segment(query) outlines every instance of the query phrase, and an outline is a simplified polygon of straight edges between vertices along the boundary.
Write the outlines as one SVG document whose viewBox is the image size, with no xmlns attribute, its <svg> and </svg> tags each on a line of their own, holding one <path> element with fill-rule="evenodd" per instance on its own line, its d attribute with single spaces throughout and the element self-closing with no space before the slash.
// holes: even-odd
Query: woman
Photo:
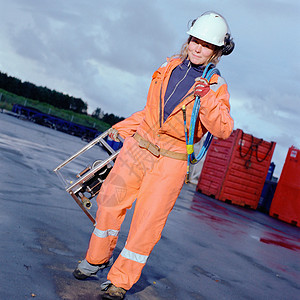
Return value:
<svg viewBox="0 0 300 300">
<path fill-rule="evenodd" d="M 228 31 L 227 23 L 221 15 L 209 11 L 193 21 L 192 25 L 188 32 L 189 36 L 188 41 L 183 47 L 180 55 L 172 57 L 153 74 L 145 108 L 113 126 L 110 132 L 110 137 L 115 140 L 120 136 L 126 140 L 113 168 L 103 185 L 97 198 L 98 208 L 96 219 L 96 226 L 92 234 L 86 257 L 78 266 L 73 273 L 77 279 L 84 279 L 95 274 L 99 270 L 112 265 L 112 254 L 117 242 L 118 234 L 126 213 L 136 199 L 135 209 L 126 245 L 108 273 L 108 282 L 103 299 L 123 299 L 126 293 L 139 278 L 143 268 L 154 246 L 159 240 L 168 216 L 174 205 L 183 185 L 187 169 L 187 155 L 182 106 L 186 106 L 186 118 L 188 127 L 196 95 L 200 97 L 201 105 L 196 127 L 195 138 L 195 143 L 208 131 L 213 135 L 219 138 L 225 139 L 229 137 L 233 129 L 233 121 L 230 115 L 229 95 L 225 81 L 217 74 L 213 75 L 210 82 L 200 78 L 206 65 L 211 62 L 217 64 L 221 56 L 232 52 L 234 45 Z"/>
</svg>

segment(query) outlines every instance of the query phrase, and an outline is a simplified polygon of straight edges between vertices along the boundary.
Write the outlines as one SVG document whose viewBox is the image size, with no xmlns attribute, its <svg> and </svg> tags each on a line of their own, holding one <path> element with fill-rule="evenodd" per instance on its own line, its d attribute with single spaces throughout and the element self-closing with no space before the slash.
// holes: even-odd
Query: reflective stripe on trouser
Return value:
<svg viewBox="0 0 300 300">
<path fill-rule="evenodd" d="M 96 219 L 96 228 L 91 237 L 89 248 L 87 252 L 87 260 L 94 265 L 107 261 L 111 255 L 117 241 L 117 236 L 108 234 L 118 232 L 126 214 L 126 209 L 130 208 L 136 198 L 135 210 L 132 219 L 126 245 L 108 273 L 108 279 L 115 285 L 128 290 L 139 278 L 147 259 L 153 248 L 160 238 L 162 230 L 179 194 L 184 182 L 186 167 L 186 161 L 161 156 L 157 158 L 147 150 L 141 149 L 133 138 L 127 138 L 111 172 L 105 181 L 97 198 L 98 208 Z M 97 235 L 98 230 L 103 233 L 103 237 Z"/>
</svg>

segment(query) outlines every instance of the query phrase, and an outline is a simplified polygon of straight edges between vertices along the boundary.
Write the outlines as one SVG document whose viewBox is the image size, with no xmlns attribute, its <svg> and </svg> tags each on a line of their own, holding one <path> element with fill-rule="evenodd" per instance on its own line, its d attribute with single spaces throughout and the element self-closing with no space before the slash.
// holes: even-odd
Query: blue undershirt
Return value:
<svg viewBox="0 0 300 300">
<path fill-rule="evenodd" d="M 172 112 L 176 106 L 180 103 L 183 97 L 187 94 L 188 90 L 192 87 L 195 82 L 195 79 L 203 74 L 204 66 L 198 66 L 191 64 L 189 60 L 186 59 L 172 71 L 168 84 L 164 100 L 164 123 L 168 117 Z"/>
</svg>

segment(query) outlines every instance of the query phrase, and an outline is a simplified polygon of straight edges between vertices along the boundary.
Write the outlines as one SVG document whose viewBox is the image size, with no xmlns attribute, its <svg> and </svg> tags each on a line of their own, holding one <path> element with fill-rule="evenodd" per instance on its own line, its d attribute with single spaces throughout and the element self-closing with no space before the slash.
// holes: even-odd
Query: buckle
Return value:
<svg viewBox="0 0 300 300">
<path fill-rule="evenodd" d="M 147 149 L 149 151 L 155 156 L 158 157 L 160 156 L 160 147 L 151 143 L 150 143 Z"/>
<path fill-rule="evenodd" d="M 146 140 L 139 136 L 140 135 L 135 134 L 135 139 L 137 140 L 140 147 L 146 149 L 154 155 L 154 156 L 159 157 L 160 155 L 160 147 L 156 145 L 155 145 L 149 141 Z"/>
</svg>

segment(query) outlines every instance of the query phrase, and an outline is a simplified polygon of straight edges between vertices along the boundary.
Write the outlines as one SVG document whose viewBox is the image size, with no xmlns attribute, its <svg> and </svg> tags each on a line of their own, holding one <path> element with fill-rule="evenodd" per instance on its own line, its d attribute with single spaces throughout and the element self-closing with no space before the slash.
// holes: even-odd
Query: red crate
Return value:
<svg viewBox="0 0 300 300">
<path fill-rule="evenodd" d="M 223 140 L 214 138 L 208 151 L 198 183 L 197 187 L 197 191 L 220 200 L 238 205 L 256 209 L 259 201 L 264 184 L 269 168 L 276 143 L 274 142 L 268 142 L 245 133 L 240 129 L 236 129 L 227 140 Z"/>
<path fill-rule="evenodd" d="M 270 216 L 274 217 L 297 226 L 300 227 L 300 150 L 293 146 L 289 148 L 289 149 L 277 186 L 272 202 L 270 209 Z"/>
</svg>

